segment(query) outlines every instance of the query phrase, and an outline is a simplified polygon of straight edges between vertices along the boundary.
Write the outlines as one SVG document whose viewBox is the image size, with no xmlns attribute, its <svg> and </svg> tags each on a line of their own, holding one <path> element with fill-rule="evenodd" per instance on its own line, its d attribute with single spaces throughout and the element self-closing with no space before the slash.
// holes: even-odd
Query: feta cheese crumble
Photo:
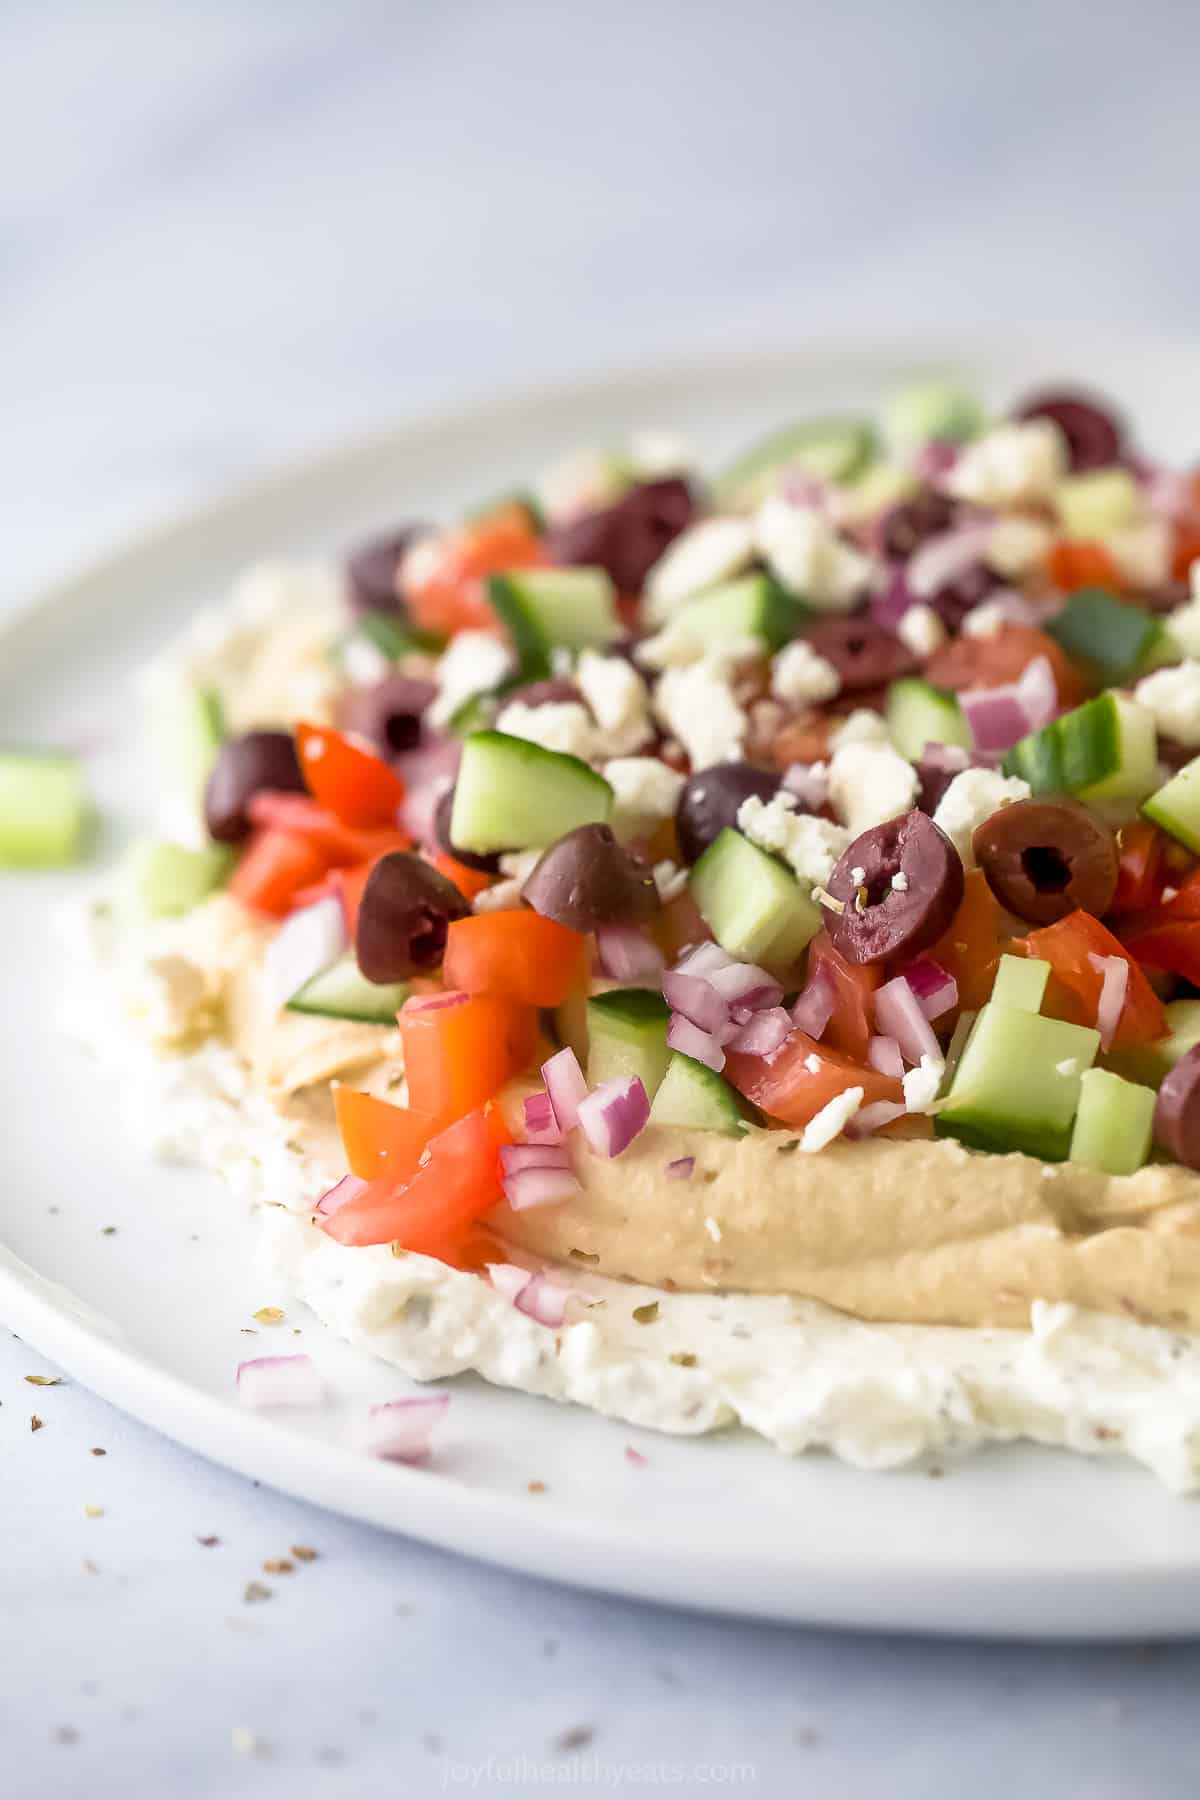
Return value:
<svg viewBox="0 0 1200 1800">
<path fill-rule="evenodd" d="M 800 1141 L 801 1152 L 815 1153 L 823 1149 L 842 1133 L 847 1123 L 859 1111 L 864 1099 L 864 1088 L 854 1085 L 834 1097 L 805 1125 Z"/>
<path fill-rule="evenodd" d="M 1200 578 L 1197 573 L 1200 569 L 1200 560 L 1192 564 L 1191 572 L 1193 597 L 1170 614 L 1164 622 L 1171 639 L 1185 657 L 1200 660 Z"/>
<path fill-rule="evenodd" d="M 954 843 L 967 870 L 975 866 L 972 842 L 975 828 L 1003 807 L 1017 800 L 1028 798 L 1031 792 L 1030 785 L 1021 778 L 1005 776 L 994 770 L 971 768 L 956 775 L 947 788 L 934 814 L 934 822 Z"/>
<path fill-rule="evenodd" d="M 1200 748 L 1200 662 L 1189 658 L 1175 666 L 1159 669 L 1142 679 L 1136 686 L 1135 699 L 1152 712 L 1157 730 L 1189 748 Z"/>
<path fill-rule="evenodd" d="M 650 570 L 645 583 L 645 605 L 648 618 L 656 624 L 664 622 L 680 604 L 707 589 L 748 569 L 756 553 L 751 522 L 739 517 L 713 517 L 691 525 L 676 538 Z"/>
<path fill-rule="evenodd" d="M 493 692 L 516 668 L 512 650 L 492 634 L 479 631 L 462 631 L 452 639 L 437 667 L 438 693 L 429 709 L 429 721 L 437 728 L 444 728 L 459 709 L 480 694 Z"/>
<path fill-rule="evenodd" d="M 944 1063 L 940 1058 L 935 1060 L 927 1054 L 922 1056 L 919 1066 L 906 1071 L 901 1079 L 906 1110 L 913 1113 L 928 1113 L 934 1107 L 944 1070 Z"/>
<path fill-rule="evenodd" d="M 916 603 L 906 608 L 897 627 L 897 636 L 906 648 L 914 655 L 921 658 L 930 657 L 945 642 L 947 634 L 944 624 L 932 606 L 924 603 Z"/>
<path fill-rule="evenodd" d="M 1113 558 L 1125 582 L 1132 588 L 1150 590 L 1163 586 L 1170 578 L 1172 545 L 1171 527 L 1165 519 L 1152 517 L 1106 532 L 1099 541 Z"/>
<path fill-rule="evenodd" d="M 946 489 L 958 498 L 1001 510 L 1052 499 L 1057 483 L 1068 473 L 1068 451 L 1061 429 L 1049 419 L 1036 419 L 1001 424 L 965 447 L 945 480 Z"/>
<path fill-rule="evenodd" d="M 915 803 L 919 782 L 915 768 L 891 746 L 862 742 L 843 743 L 834 752 L 829 763 L 829 791 L 831 803 L 852 836 L 910 811 Z"/>
<path fill-rule="evenodd" d="M 553 701 L 531 706 L 522 701 L 513 701 L 503 708 L 496 722 L 499 731 L 537 744 L 546 749 L 590 760 L 596 748 L 596 736 L 590 713 L 580 701 Z"/>
<path fill-rule="evenodd" d="M 797 797 L 781 789 L 768 803 L 753 794 L 741 803 L 737 816 L 737 826 L 752 843 L 786 860 L 799 881 L 809 887 L 823 886 L 828 880 L 836 863 L 850 842 L 850 833 L 835 823 L 796 810 L 799 803 Z"/>
<path fill-rule="evenodd" d="M 783 648 L 774 658 L 771 667 L 770 690 L 775 699 L 792 706 L 817 704 L 835 697 L 842 687 L 841 678 L 833 663 L 818 653 L 805 639 L 797 639 Z"/>
<path fill-rule="evenodd" d="M 614 793 L 614 808 L 610 823 L 616 837 L 623 842 L 645 834 L 674 815 L 685 777 L 655 757 L 617 757 L 604 764 L 602 770 Z"/>
<path fill-rule="evenodd" d="M 653 699 L 655 713 L 663 727 L 681 743 L 694 772 L 724 761 L 741 759 L 744 747 L 748 721 L 729 684 L 726 669 L 720 659 L 708 658 L 684 668 L 670 668 L 660 677 Z"/>
<path fill-rule="evenodd" d="M 646 685 L 634 667 L 623 657 L 601 655 L 589 648 L 580 654 L 574 678 L 596 722 L 597 730 L 594 740 L 596 753 L 616 757 L 631 754 L 645 745 L 654 736 Z"/>
<path fill-rule="evenodd" d="M 813 509 L 794 505 L 777 495 L 764 500 L 754 518 L 754 540 L 770 571 L 783 586 L 800 595 L 812 606 L 822 611 L 847 612 L 864 590 L 874 569 L 870 558 L 840 537 L 828 518 Z"/>
<path fill-rule="evenodd" d="M 863 707 L 855 709 L 830 732 L 829 747 L 831 753 L 852 743 L 887 744 L 889 740 L 887 725 L 882 716 L 872 709 Z"/>
<path fill-rule="evenodd" d="M 1039 519 L 1015 513 L 997 519 L 991 529 L 984 552 L 984 560 L 989 568 L 1007 580 L 1017 579 L 1027 574 L 1042 561 L 1055 541 L 1055 533 L 1051 526 Z"/>
</svg>

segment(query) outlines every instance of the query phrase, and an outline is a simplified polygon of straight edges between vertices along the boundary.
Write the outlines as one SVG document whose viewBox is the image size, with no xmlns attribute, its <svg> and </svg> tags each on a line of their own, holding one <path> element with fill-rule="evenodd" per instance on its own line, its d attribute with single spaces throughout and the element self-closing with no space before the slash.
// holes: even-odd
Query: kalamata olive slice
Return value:
<svg viewBox="0 0 1200 1800">
<path fill-rule="evenodd" d="M 395 673 L 372 685 L 350 690 L 339 707 L 339 723 L 343 729 L 358 733 L 386 752 L 403 752 L 414 748 L 420 739 L 422 715 L 436 696 L 437 690 L 435 683 Z"/>
<path fill-rule="evenodd" d="M 410 852 L 389 852 L 373 864 L 363 892 L 357 922 L 355 951 L 359 970 L 367 980 L 379 983 L 397 982 L 435 967 L 443 957 L 449 923 L 470 913 L 470 905 L 455 884 L 419 856 Z"/>
<path fill-rule="evenodd" d="M 882 519 L 879 532 L 880 547 L 884 555 L 893 559 L 906 560 L 929 538 L 944 533 L 954 525 L 960 509 L 954 500 L 932 488 L 925 488 L 912 498 L 889 509 Z"/>
<path fill-rule="evenodd" d="M 826 888 L 829 894 L 843 904 L 841 912 L 830 911 L 826 921 L 833 946 L 850 961 L 863 964 L 910 957 L 937 941 L 949 926 L 965 894 L 962 861 L 954 844 L 921 810 L 914 811 L 866 831 L 853 841 L 836 864 Z"/>
<path fill-rule="evenodd" d="M 230 738 L 222 745 L 207 782 L 204 807 L 206 825 L 211 838 L 223 843 L 240 843 L 252 830 L 246 807 L 257 793 L 267 791 L 306 792 L 306 786 L 301 772 L 292 734 L 261 729 Z"/>
<path fill-rule="evenodd" d="M 874 687 L 915 671 L 918 667 L 918 658 L 895 637 L 864 612 L 845 617 L 822 620 L 806 634 L 814 650 L 831 662 L 840 676 L 843 692 L 853 692 Z"/>
<path fill-rule="evenodd" d="M 586 932 L 605 925 L 634 925 L 648 920 L 661 905 L 650 868 L 619 845 L 608 825 L 592 824 L 576 828 L 547 849 L 523 885 L 522 896 L 537 912 L 564 925 Z"/>
<path fill-rule="evenodd" d="M 1043 926 L 1079 909 L 1101 918 L 1112 903 L 1118 876 L 1118 852 L 1113 832 L 1083 805 L 1071 799 L 1027 799 L 1012 802 L 978 825 L 972 838 L 975 857 L 998 901 L 1017 917 Z"/>
<path fill-rule="evenodd" d="M 397 580 L 399 567 L 405 553 L 422 533 L 424 527 L 410 526 L 365 543 L 347 557 L 346 572 L 348 594 L 351 610 L 357 613 L 372 611 L 399 614 L 403 611 Z"/>
<path fill-rule="evenodd" d="M 609 507 L 588 512 L 548 533 L 547 546 L 551 562 L 570 565 L 595 565 L 606 569 L 621 593 L 636 593 L 641 589 L 648 571 L 692 519 L 695 501 L 687 481 L 673 477 L 635 486 Z"/>
<path fill-rule="evenodd" d="M 452 843 L 450 836 L 450 824 L 454 803 L 454 790 L 452 786 L 446 790 L 437 802 L 433 815 L 433 834 L 439 848 L 465 866 L 482 872 L 495 873 L 500 870 L 500 852 L 483 854 L 463 850 Z"/>
<path fill-rule="evenodd" d="M 1159 1088 L 1153 1118 L 1153 1135 L 1156 1142 L 1178 1162 L 1193 1169 L 1200 1169 L 1200 1045 L 1185 1053 L 1163 1080 Z"/>
<path fill-rule="evenodd" d="M 1077 394 L 1053 392 L 1033 397 L 1022 405 L 1017 415 L 1022 420 L 1047 418 L 1059 427 L 1067 443 L 1071 469 L 1077 472 L 1112 465 L 1120 459 L 1122 448 L 1122 428 L 1112 414 L 1091 400 Z"/>
<path fill-rule="evenodd" d="M 676 829 L 682 856 L 689 864 L 694 863 L 725 828 L 736 827 L 738 809 L 748 797 L 756 796 L 768 803 L 780 789 L 781 776 L 778 772 L 757 767 L 743 760 L 711 765 L 689 776 L 680 792 L 675 815 Z"/>
</svg>

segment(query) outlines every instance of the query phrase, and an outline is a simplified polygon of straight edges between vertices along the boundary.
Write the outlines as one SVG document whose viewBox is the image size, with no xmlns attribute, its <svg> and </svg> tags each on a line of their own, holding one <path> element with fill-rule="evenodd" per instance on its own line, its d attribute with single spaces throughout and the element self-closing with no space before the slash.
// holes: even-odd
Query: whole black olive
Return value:
<svg viewBox="0 0 1200 1800">
<path fill-rule="evenodd" d="M 1071 470 L 1077 472 L 1108 466 L 1119 461 L 1122 453 L 1122 429 L 1115 417 L 1106 409 L 1080 395 L 1061 392 L 1053 392 L 1033 397 L 1022 405 L 1016 416 L 1023 420 L 1046 418 L 1057 424 L 1067 442 Z"/>
<path fill-rule="evenodd" d="M 608 825 L 591 823 L 571 831 L 547 849 L 523 885 L 522 896 L 538 913 L 584 933 L 606 925 L 632 925 L 644 922 L 659 909 L 660 902 L 651 869 L 619 845 Z"/>
<path fill-rule="evenodd" d="M 1163 1080 L 1159 1088 L 1154 1112 L 1153 1133 L 1155 1140 L 1178 1162 L 1192 1169 L 1200 1168 L 1200 1045 L 1186 1052 Z"/>
<path fill-rule="evenodd" d="M 344 730 L 355 732 L 386 752 L 398 753 L 414 748 L 420 739 L 422 716 L 437 694 L 435 683 L 394 673 L 371 685 L 351 690 L 342 700 L 339 710 L 339 723 Z"/>
<path fill-rule="evenodd" d="M 252 825 L 247 812 L 249 801 L 261 791 L 306 792 L 292 734 L 261 729 L 230 738 L 222 745 L 207 782 L 204 805 L 206 825 L 211 838 L 223 843 L 239 843 L 248 836 Z"/>
<path fill-rule="evenodd" d="M 375 611 L 399 615 L 403 612 L 398 583 L 399 566 L 406 552 L 425 530 L 419 526 L 409 526 L 400 530 L 369 541 L 350 554 L 345 564 L 349 604 L 352 611 L 358 613 Z"/>
<path fill-rule="evenodd" d="M 840 858 L 827 884 L 827 891 L 842 907 L 829 913 L 826 925 L 835 948 L 850 962 L 864 964 L 911 957 L 937 941 L 946 930 L 962 902 L 965 884 L 962 862 L 954 843 L 923 812 L 916 810 L 866 831 L 854 840 Z"/>
<path fill-rule="evenodd" d="M 1118 875 L 1119 855 L 1113 832 L 1084 806 L 1075 800 L 1029 798 L 1006 805 L 979 825 L 973 835 L 973 853 L 991 889 L 1003 906 L 1020 918 L 1041 925 L 1050 924 L 1078 909 L 1101 918 L 1113 901 Z"/>
<path fill-rule="evenodd" d="M 483 854 L 462 850 L 451 841 L 449 828 L 454 804 L 454 790 L 452 786 L 444 792 L 436 804 L 433 815 L 433 831 L 435 840 L 439 848 L 467 867 L 483 872 L 496 873 L 500 866 L 500 852 Z"/>
<path fill-rule="evenodd" d="M 410 852 L 389 852 L 373 864 L 362 895 L 356 931 L 356 961 L 365 979 L 377 983 L 393 983 L 435 967 L 443 958 L 449 923 L 470 913 L 470 905 L 455 884 L 419 856 Z"/>
<path fill-rule="evenodd" d="M 551 561 L 560 564 L 604 567 L 621 593 L 637 593 L 643 585 L 647 572 L 692 519 L 695 508 L 693 496 L 687 482 L 677 476 L 635 486 L 612 505 L 583 514 L 550 532 L 546 541 Z"/>
<path fill-rule="evenodd" d="M 675 815 L 676 830 L 682 855 L 689 864 L 694 863 L 724 829 L 736 827 L 738 809 L 748 797 L 755 796 L 768 803 L 780 789 L 781 774 L 741 761 L 732 761 L 712 765 L 688 777 L 680 792 Z"/>
</svg>

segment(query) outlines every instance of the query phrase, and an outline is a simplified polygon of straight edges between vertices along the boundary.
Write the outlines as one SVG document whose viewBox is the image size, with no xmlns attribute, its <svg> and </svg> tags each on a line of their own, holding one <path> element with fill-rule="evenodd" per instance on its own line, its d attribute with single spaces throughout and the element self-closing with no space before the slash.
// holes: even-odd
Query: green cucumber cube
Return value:
<svg viewBox="0 0 1200 1800">
<path fill-rule="evenodd" d="M 61 866 L 76 860 L 82 843 L 87 811 L 86 793 L 79 759 L 61 752 L 0 752 L 0 866 Z"/>
<path fill-rule="evenodd" d="M 991 996 L 992 1002 L 1035 1013 L 1039 1013 L 1051 969 L 1049 962 L 1040 959 L 1004 955 L 1000 958 Z"/>
<path fill-rule="evenodd" d="M 607 822 L 613 806 L 612 787 L 583 760 L 497 731 L 480 731 L 466 737 L 454 794 L 449 840 L 461 848 L 478 854 L 545 847 L 582 825 Z"/>
<path fill-rule="evenodd" d="M 605 647 L 619 635 L 615 587 L 603 568 L 579 567 L 575 568 L 524 569 L 494 574 L 488 580 L 488 597 L 493 608 L 507 628 L 525 673 L 549 671 L 551 649 L 560 646 L 574 650 Z"/>
<path fill-rule="evenodd" d="M 983 409 L 974 395 L 959 384 L 945 379 L 924 379 L 907 385 L 894 394 L 884 407 L 883 420 L 885 436 L 899 451 L 910 452 L 931 441 L 966 441 L 979 433 L 985 421 Z"/>
<path fill-rule="evenodd" d="M 1190 761 L 1143 803 L 1142 810 L 1145 815 L 1193 853 L 1200 854 L 1200 756 Z"/>
<path fill-rule="evenodd" d="M 588 1050 L 587 1077 L 590 1087 L 611 1079 L 638 1075 L 649 1097 L 653 1100 L 673 1054 L 666 1044 L 671 1012 L 661 994 L 647 989 L 614 989 L 591 997 L 587 1003 Z"/>
<path fill-rule="evenodd" d="M 699 910 L 721 947 L 737 958 L 767 967 L 773 974 L 790 974 L 801 954 L 823 923 L 819 908 L 783 863 L 731 828 L 725 828 L 697 861 L 690 876 L 690 890 Z"/>
<path fill-rule="evenodd" d="M 744 452 L 715 482 L 716 498 L 721 507 L 753 508 L 776 489 L 785 470 L 796 467 L 820 479 L 841 483 L 852 480 L 870 461 L 876 449 L 876 436 L 870 424 L 858 419 L 827 419 L 803 422 L 780 429 Z"/>
<path fill-rule="evenodd" d="M 137 903 L 148 917 L 172 917 L 184 915 L 226 882 L 237 854 L 231 847 L 217 844 L 195 849 L 168 842 L 146 840 L 137 844 L 130 851 L 128 869 L 132 893 Z"/>
<path fill-rule="evenodd" d="M 1091 1068 L 1081 1076 L 1079 1102 L 1069 1150 L 1069 1159 L 1113 1175 L 1129 1175 L 1144 1165 L 1150 1153 L 1156 1094 L 1152 1088 L 1137 1085 L 1105 1069 Z"/>
<path fill-rule="evenodd" d="M 995 1151 L 1021 1151 L 1049 1162 L 1067 1157 L 1083 1071 L 1092 1066 L 1100 1044 L 1099 1032 L 991 1001 L 981 1010 L 960 1061 L 946 1103 L 935 1119 L 938 1136 L 953 1136 L 972 1148 Z"/>
<path fill-rule="evenodd" d="M 1105 467 L 1067 476 L 1057 484 L 1054 495 L 1054 503 L 1064 531 L 1072 538 L 1088 540 L 1102 539 L 1106 534 L 1134 523 L 1143 505 L 1137 481 L 1130 471 L 1121 467 Z"/>
<path fill-rule="evenodd" d="M 1046 630 L 1075 660 L 1090 665 L 1104 685 L 1118 684 L 1141 672 L 1152 659 L 1165 633 L 1155 616 L 1098 588 L 1084 588 L 1073 593 L 1062 611 L 1046 624 Z"/>
<path fill-rule="evenodd" d="M 650 1123 L 707 1131 L 733 1136 L 742 1135 L 746 1121 L 746 1109 L 739 1095 L 723 1077 L 698 1061 L 677 1052 L 671 1054 L 669 1064 L 651 1104 Z"/>
<path fill-rule="evenodd" d="M 1157 1088 L 1163 1079 L 1188 1052 L 1200 1044 L 1200 999 L 1182 999 L 1166 1003 L 1164 1010 L 1168 1025 L 1167 1036 L 1133 1049 L 1106 1052 L 1103 1063 L 1133 1082 Z"/>
<path fill-rule="evenodd" d="M 919 677 L 905 677 L 893 681 L 887 693 L 886 720 L 889 734 L 896 749 L 910 762 L 916 762 L 923 754 L 926 744 L 931 743 L 969 748 L 972 741 L 970 729 L 954 694 L 937 688 Z"/>
<path fill-rule="evenodd" d="M 1022 739 L 1005 755 L 1003 772 L 1028 780 L 1033 793 L 1068 792 L 1093 801 L 1142 798 L 1153 789 L 1157 769 L 1155 721 L 1147 707 L 1108 691 Z"/>
<path fill-rule="evenodd" d="M 678 609 L 672 620 L 672 629 L 690 632 L 700 643 L 723 642 L 755 638 L 773 651 L 797 636 L 809 615 L 807 608 L 769 575 L 759 573 L 718 585 Z"/>
<path fill-rule="evenodd" d="M 166 680 L 155 689 L 150 706 L 150 731 L 159 754 L 178 790 L 200 806 L 203 798 L 208 778 L 226 734 L 223 704 L 216 688 L 197 686 L 182 676 Z"/>
<path fill-rule="evenodd" d="M 286 1003 L 286 1010 L 302 1014 L 345 1019 L 362 1023 L 394 1025 L 397 1014 L 410 993 L 410 984 L 406 982 L 379 984 L 368 981 L 359 971 L 354 952 L 350 950 L 331 966 L 310 979 Z"/>
</svg>

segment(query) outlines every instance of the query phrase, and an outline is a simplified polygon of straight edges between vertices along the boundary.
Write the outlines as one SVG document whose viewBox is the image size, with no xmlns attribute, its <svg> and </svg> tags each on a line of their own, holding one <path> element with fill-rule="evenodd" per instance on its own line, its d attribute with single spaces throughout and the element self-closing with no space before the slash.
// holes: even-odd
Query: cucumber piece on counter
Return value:
<svg viewBox="0 0 1200 1800">
<path fill-rule="evenodd" d="M 720 945 L 733 957 L 767 967 L 772 973 L 787 974 L 823 923 L 819 907 L 781 862 L 732 828 L 725 828 L 705 851 L 691 871 L 690 890 L 699 910 Z"/>
<path fill-rule="evenodd" d="M 890 443 L 903 452 L 910 452 L 931 441 L 963 442 L 980 433 L 986 417 L 977 398 L 968 390 L 953 381 L 942 379 L 926 379 L 909 384 L 894 394 L 883 409 L 884 433 Z"/>
<path fill-rule="evenodd" d="M 1168 1026 L 1167 1036 L 1129 1050 L 1110 1051 L 1103 1056 L 1104 1065 L 1126 1077 L 1129 1081 L 1157 1088 L 1165 1076 L 1186 1054 L 1200 1043 L 1200 999 L 1182 999 L 1167 1003 L 1164 1009 Z"/>
<path fill-rule="evenodd" d="M 1165 636 L 1161 623 L 1144 609 L 1120 600 L 1101 588 L 1082 588 L 1072 594 L 1061 612 L 1046 624 L 1045 630 L 1076 660 L 1089 666 L 1101 685 L 1118 685 L 1147 668 Z"/>
<path fill-rule="evenodd" d="M 146 840 L 132 847 L 129 857 L 128 870 L 133 898 L 148 917 L 177 917 L 188 912 L 225 883 L 237 858 L 232 847 L 216 844 L 196 849 L 169 842 Z"/>
<path fill-rule="evenodd" d="M 180 677 L 166 681 L 156 689 L 151 702 L 150 722 L 151 734 L 159 754 L 175 784 L 198 803 L 202 803 L 207 780 L 226 735 L 224 711 L 219 692 L 213 687 L 198 686 Z"/>
<path fill-rule="evenodd" d="M 587 1078 L 590 1088 L 610 1079 L 635 1075 L 641 1079 L 648 1096 L 653 1100 L 673 1055 L 666 1042 L 671 1013 L 662 995 L 647 989 L 627 988 L 592 996 L 587 1003 L 588 1049 Z"/>
<path fill-rule="evenodd" d="M 852 480 L 870 461 L 875 452 L 876 440 L 872 426 L 864 420 L 835 418 L 798 423 L 776 431 L 744 452 L 715 482 L 716 499 L 721 507 L 746 508 L 755 506 L 775 490 L 785 470 L 797 468 L 820 479 L 838 483 Z"/>
<path fill-rule="evenodd" d="M 651 1105 L 650 1123 L 719 1133 L 732 1136 L 741 1135 L 747 1116 L 741 1097 L 722 1076 L 701 1063 L 674 1051 Z"/>
<path fill-rule="evenodd" d="M 583 824 L 607 822 L 613 806 L 612 787 L 583 760 L 490 729 L 471 734 L 464 742 L 449 830 L 450 841 L 462 849 L 482 854 L 547 846 Z"/>
<path fill-rule="evenodd" d="M 944 1109 L 934 1119 L 937 1135 L 954 1137 L 971 1148 L 1001 1152 L 1021 1151 L 1045 1161 L 1062 1161 L 1069 1152 L 1073 1120 L 1079 1103 L 1081 1074 L 1093 1064 L 1100 1043 L 1099 1032 L 991 1001 L 980 1012 L 960 1060 Z"/>
<path fill-rule="evenodd" d="M 353 951 L 347 951 L 336 963 L 304 984 L 286 1004 L 286 1010 L 302 1014 L 339 1018 L 365 1023 L 395 1025 L 397 1013 L 410 993 L 410 983 L 376 984 L 368 981 L 359 971 Z"/>
<path fill-rule="evenodd" d="M 1105 467 L 1067 476 L 1059 482 L 1054 492 L 1054 504 L 1064 531 L 1070 538 L 1086 540 L 1102 539 L 1109 532 L 1120 530 L 1136 521 L 1142 509 L 1141 495 L 1135 478 L 1129 470 L 1119 467 Z"/>
<path fill-rule="evenodd" d="M 761 573 L 720 584 L 677 609 L 672 616 L 672 629 L 692 633 L 699 642 L 716 643 L 751 638 L 759 640 L 772 651 L 796 637 L 809 616 L 809 609 L 770 576 Z"/>
<path fill-rule="evenodd" d="M 1065 792 L 1078 795 L 1084 802 L 1142 798 L 1153 790 L 1157 769 L 1155 718 L 1146 707 L 1108 691 L 1052 722 L 1040 731 L 1020 739 L 1004 757 L 1003 771 L 1027 780 L 1034 794 Z"/>
<path fill-rule="evenodd" d="M 995 1003 L 1034 1013 L 1039 1013 L 1051 969 L 1050 963 L 1041 959 L 1001 955 L 990 999 Z"/>
<path fill-rule="evenodd" d="M 1106 1070 L 1092 1067 L 1081 1076 L 1079 1102 L 1069 1150 L 1069 1161 L 1083 1164 L 1112 1175 L 1129 1175 L 1144 1165 L 1150 1153 L 1156 1093 L 1152 1088 L 1136 1084 Z"/>
<path fill-rule="evenodd" d="M 81 846 L 87 809 L 85 789 L 79 759 L 63 752 L 0 751 L 0 866 L 62 866 L 76 860 Z"/>
<path fill-rule="evenodd" d="M 927 743 L 942 744 L 970 748 L 972 740 L 970 729 L 954 694 L 937 688 L 919 677 L 905 677 L 893 681 L 888 690 L 885 716 L 890 737 L 897 751 L 910 762 L 918 762 Z"/>
<path fill-rule="evenodd" d="M 488 582 L 488 601 L 508 629 L 525 675 L 543 676 L 550 672 L 550 651 L 558 645 L 571 649 L 604 648 L 620 634 L 614 584 L 605 569 L 580 566 L 576 568 L 523 569 L 491 575 Z"/>
<path fill-rule="evenodd" d="M 1194 853 L 1200 854 L 1200 756 L 1188 763 L 1143 803 L 1142 811 L 1152 821 Z"/>
</svg>

